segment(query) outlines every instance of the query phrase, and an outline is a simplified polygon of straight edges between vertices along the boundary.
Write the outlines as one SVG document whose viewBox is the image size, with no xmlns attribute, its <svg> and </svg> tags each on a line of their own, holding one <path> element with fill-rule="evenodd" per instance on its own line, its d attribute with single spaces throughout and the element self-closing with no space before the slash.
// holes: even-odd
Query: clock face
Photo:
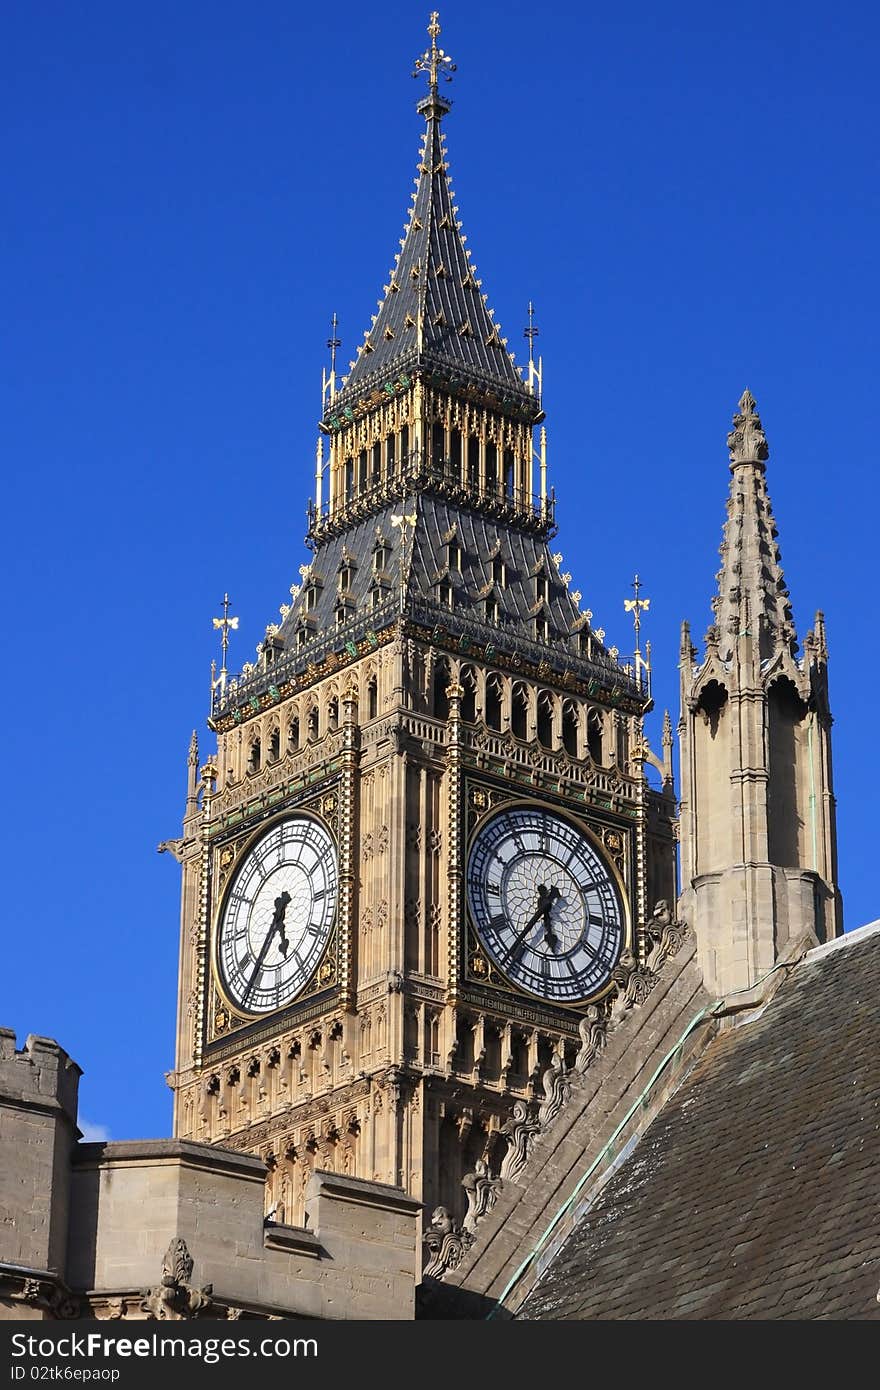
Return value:
<svg viewBox="0 0 880 1390">
<path fill-rule="evenodd" d="M 564 818 L 544 808 L 516 807 L 497 812 L 477 833 L 469 856 L 467 878 L 468 900 L 472 921 L 490 958 L 509 979 L 531 993 L 551 1002 L 570 1003 L 590 998 L 608 981 L 625 941 L 625 922 L 621 900 L 612 872 L 589 840 Z"/>
<path fill-rule="evenodd" d="M 330 934 L 336 909 L 338 876 L 335 846 L 327 828 L 309 815 L 296 815 L 275 824 L 251 847 L 231 883 L 219 922 L 217 956 L 222 985 L 230 1000 L 245 1013 L 258 1014 L 274 1011 L 290 1003 L 311 979 Z"/>
</svg>

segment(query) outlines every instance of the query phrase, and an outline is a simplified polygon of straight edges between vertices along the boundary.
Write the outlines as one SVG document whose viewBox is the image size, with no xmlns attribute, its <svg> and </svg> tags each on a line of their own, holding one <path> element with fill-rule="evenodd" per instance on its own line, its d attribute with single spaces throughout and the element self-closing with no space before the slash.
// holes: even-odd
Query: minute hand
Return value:
<svg viewBox="0 0 880 1390">
<path fill-rule="evenodd" d="M 284 919 L 287 905 L 291 899 L 285 892 L 276 902 L 276 910 L 271 924 L 257 957 L 249 980 L 242 999 L 242 1005 L 246 1004 L 258 977 L 262 971 L 262 967 L 276 931 L 280 931 L 282 939 L 282 953 L 286 955 L 287 943 Z"/>
<path fill-rule="evenodd" d="M 550 944 L 547 936 L 553 936 L 550 926 L 549 919 L 550 909 L 557 893 L 547 902 L 540 904 L 515 940 L 510 950 L 508 958 L 511 958 L 520 951 L 530 930 L 543 918 L 545 922 L 545 940 Z"/>
</svg>

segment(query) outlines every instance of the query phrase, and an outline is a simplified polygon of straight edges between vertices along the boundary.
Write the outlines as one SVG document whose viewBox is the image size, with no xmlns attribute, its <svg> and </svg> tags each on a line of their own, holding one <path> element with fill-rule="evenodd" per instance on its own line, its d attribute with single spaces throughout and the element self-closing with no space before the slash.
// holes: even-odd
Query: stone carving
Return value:
<svg viewBox="0 0 880 1390">
<path fill-rule="evenodd" d="M 515 1179 L 525 1166 L 531 1145 L 540 1128 L 538 1122 L 530 1114 L 527 1102 L 518 1099 L 514 1104 L 512 1115 L 500 1129 L 500 1134 L 508 1139 L 509 1144 L 500 1168 L 500 1177 L 502 1181 Z"/>
<path fill-rule="evenodd" d="M 21 1298 L 25 1303 L 42 1309 L 52 1318 L 63 1320 L 77 1319 L 81 1311 L 79 1301 L 72 1297 L 67 1289 L 62 1285 L 32 1277 L 25 1277 L 21 1290 Z"/>
<path fill-rule="evenodd" d="M 727 440 L 731 464 L 766 461 L 769 456 L 769 450 L 756 407 L 756 401 L 747 388 L 740 399 L 738 411 L 733 418 L 734 429 L 729 433 Z"/>
<path fill-rule="evenodd" d="M 181 863 L 183 859 L 185 840 L 181 838 L 169 839 L 160 842 L 157 848 L 158 854 L 169 852 L 177 862 Z"/>
<path fill-rule="evenodd" d="M 185 1241 L 179 1236 L 171 1241 L 163 1261 L 161 1284 L 145 1292 L 141 1304 L 141 1309 L 151 1318 L 158 1320 L 185 1320 L 206 1314 L 213 1307 L 211 1296 L 214 1287 L 209 1284 L 198 1290 L 189 1284 L 195 1265 Z"/>
<path fill-rule="evenodd" d="M 462 1179 L 462 1186 L 465 1190 L 468 1207 L 462 1226 L 464 1231 L 473 1235 L 480 1220 L 485 1217 L 495 1204 L 503 1185 L 500 1179 L 491 1177 L 486 1161 L 481 1159 L 476 1162 L 474 1171 L 465 1175 Z"/>
<path fill-rule="evenodd" d="M 619 961 L 612 974 L 612 980 L 617 992 L 612 996 L 610 1022 L 611 1026 L 616 1025 L 632 1007 L 644 1002 L 654 985 L 656 978 L 652 972 L 639 965 L 633 953 L 627 949 L 622 953 Z"/>
<path fill-rule="evenodd" d="M 431 1223 L 424 1233 L 423 1240 L 427 1247 L 428 1257 L 423 1273 L 424 1277 L 439 1279 L 449 1270 L 457 1267 L 473 1241 L 473 1237 L 471 1233 L 462 1229 L 453 1219 L 445 1207 L 439 1206 L 432 1213 Z"/>
<path fill-rule="evenodd" d="M 590 1005 L 578 1025 L 581 1045 L 575 1060 L 575 1070 L 580 1074 L 584 1073 L 592 1063 L 604 1044 L 606 1036 L 606 1017 L 597 1005 Z"/>
<path fill-rule="evenodd" d="M 646 964 L 650 971 L 657 974 L 670 956 L 674 956 L 678 951 L 685 938 L 687 929 L 686 924 L 675 921 L 666 900 L 659 900 L 654 909 L 652 916 L 646 925 L 646 933 L 648 941 Z"/>
<path fill-rule="evenodd" d="M 564 1059 L 556 1052 L 552 1057 L 550 1066 L 543 1072 L 542 1081 L 544 1098 L 538 1110 L 537 1118 L 539 1127 L 543 1129 L 547 1127 L 559 1112 L 570 1096 L 571 1088 L 570 1080 L 567 1078 Z"/>
</svg>

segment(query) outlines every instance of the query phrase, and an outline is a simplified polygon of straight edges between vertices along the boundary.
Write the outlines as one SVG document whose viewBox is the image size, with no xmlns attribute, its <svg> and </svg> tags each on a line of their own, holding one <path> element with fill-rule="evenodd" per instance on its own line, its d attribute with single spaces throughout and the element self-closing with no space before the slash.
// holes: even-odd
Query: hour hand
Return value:
<svg viewBox="0 0 880 1390">
<path fill-rule="evenodd" d="M 555 950 L 559 944 L 558 938 L 553 930 L 551 920 L 551 912 L 553 904 L 561 895 L 559 889 L 553 884 L 547 891 L 540 910 L 544 920 L 544 942 Z"/>
<path fill-rule="evenodd" d="M 287 907 L 291 900 L 291 895 L 285 890 L 275 901 L 275 910 L 269 934 L 269 940 L 276 929 L 279 933 L 279 948 L 282 955 L 286 956 L 289 946 L 286 930 L 285 916 Z"/>
</svg>

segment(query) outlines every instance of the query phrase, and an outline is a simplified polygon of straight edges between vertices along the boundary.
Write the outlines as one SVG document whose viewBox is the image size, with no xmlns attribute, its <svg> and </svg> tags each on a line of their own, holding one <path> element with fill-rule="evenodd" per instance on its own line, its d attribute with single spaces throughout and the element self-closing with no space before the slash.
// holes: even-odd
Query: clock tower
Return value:
<svg viewBox="0 0 880 1390">
<path fill-rule="evenodd" d="M 674 818 L 669 721 L 661 765 L 646 747 L 642 719 L 651 706 L 643 665 L 621 665 L 550 548 L 556 528 L 537 371 L 524 379 L 490 310 L 462 231 L 450 183 L 443 123 L 451 107 L 440 87 L 454 66 L 441 48 L 435 14 L 428 49 L 415 66 L 429 86 L 417 109 L 425 125 L 408 223 L 379 308 L 346 378 L 327 380 L 305 562 L 281 622 L 269 626 L 256 664 L 216 683 L 211 719 L 218 750 L 202 764 L 192 741 L 183 839 L 175 846 L 183 871 L 175 1110 L 175 1135 L 257 1153 L 267 1161 L 267 1207 L 279 1222 L 302 1223 L 304 1191 L 315 1168 L 398 1185 L 425 1203 L 461 1215 L 463 1177 L 481 1163 L 496 1173 L 513 1105 L 537 1106 L 547 1070 L 573 1061 L 585 1012 L 605 1008 L 621 956 L 644 958 L 648 914 L 658 900 L 675 903 Z M 658 763 L 664 788 L 648 787 L 645 760 Z"/>
</svg>

